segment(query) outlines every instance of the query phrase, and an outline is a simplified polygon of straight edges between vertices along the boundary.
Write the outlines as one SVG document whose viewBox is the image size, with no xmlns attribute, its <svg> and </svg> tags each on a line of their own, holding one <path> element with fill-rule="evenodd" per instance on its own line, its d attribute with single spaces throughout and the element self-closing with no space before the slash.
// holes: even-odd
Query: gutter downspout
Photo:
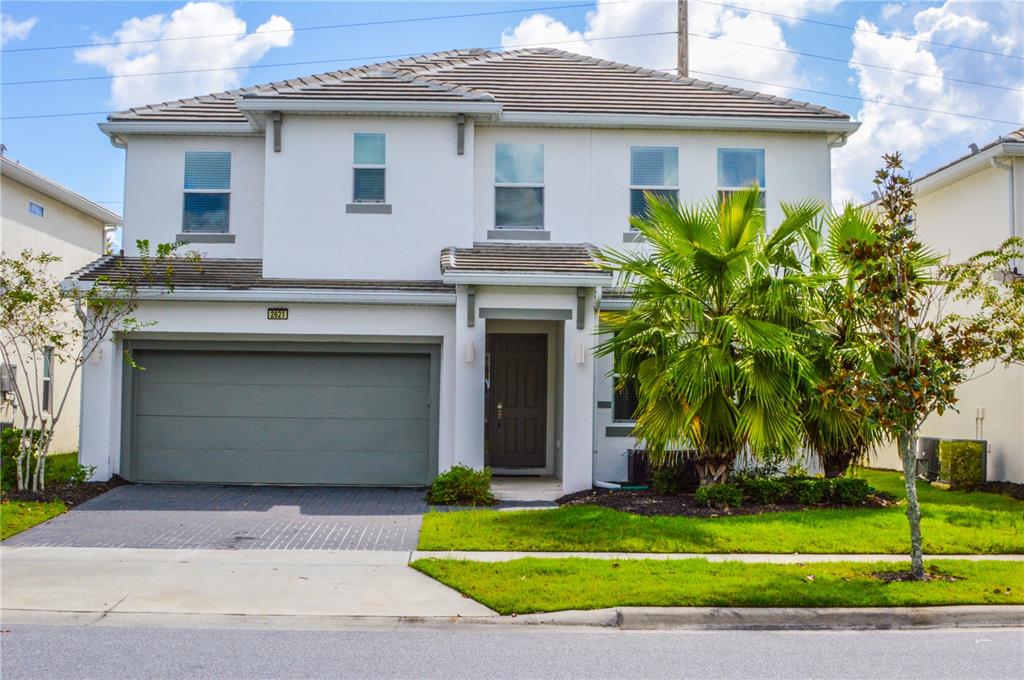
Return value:
<svg viewBox="0 0 1024 680">
<path fill-rule="evenodd" d="M 1009 231 L 1011 238 L 1018 236 L 1017 224 L 1015 186 L 1015 171 L 1012 157 L 1009 162 L 1002 162 L 998 157 L 990 160 L 992 167 L 1008 171 L 1009 188 L 1008 193 L 1009 203 L 1008 207 Z M 1015 274 L 1019 274 L 1019 263 L 1015 260 L 1011 260 L 1010 265 L 1011 272 Z"/>
</svg>

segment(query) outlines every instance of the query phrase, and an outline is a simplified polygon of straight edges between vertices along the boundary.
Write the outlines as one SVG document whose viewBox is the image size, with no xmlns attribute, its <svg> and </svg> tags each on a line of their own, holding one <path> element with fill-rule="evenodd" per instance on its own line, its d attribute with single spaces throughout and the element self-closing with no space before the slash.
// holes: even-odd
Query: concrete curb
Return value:
<svg viewBox="0 0 1024 680">
<path fill-rule="evenodd" d="M 515 616 L 411 617 L 236 615 L 74 612 L 4 610 L 0 615 L 3 624 L 109 626 L 118 627 L 240 629 L 333 630 L 470 627 L 510 627 L 547 631 L 592 628 L 611 630 L 880 630 L 958 628 L 1024 628 L 1024 605 L 884 608 L 739 608 L 629 607 L 592 610 L 576 610 Z"/>
</svg>

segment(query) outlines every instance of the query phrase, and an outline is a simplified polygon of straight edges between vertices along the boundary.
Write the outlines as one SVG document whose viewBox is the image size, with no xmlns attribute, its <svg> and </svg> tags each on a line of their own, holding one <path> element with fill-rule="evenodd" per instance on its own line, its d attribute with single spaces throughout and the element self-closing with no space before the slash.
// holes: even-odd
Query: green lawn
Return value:
<svg viewBox="0 0 1024 680">
<path fill-rule="evenodd" d="M 904 504 L 885 509 L 829 509 L 711 518 L 639 516 L 594 506 L 574 506 L 545 511 L 496 512 L 489 510 L 427 514 L 418 543 L 421 550 L 496 550 L 736 553 L 903 553 L 910 550 Z M 1024 502 L 996 494 L 946 491 L 919 484 L 918 489 L 923 508 L 924 551 L 934 554 L 979 553 L 1024 553 Z M 874 488 L 902 498 L 902 481 L 897 473 L 864 469 L 861 473 Z"/>
<path fill-rule="evenodd" d="M 4 540 L 14 535 L 43 522 L 66 511 L 64 503 L 60 501 L 45 502 L 25 501 L 15 501 L 0 503 L 0 540 Z"/>
<path fill-rule="evenodd" d="M 411 566 L 503 614 L 631 606 L 828 607 L 917 606 L 995 604 L 1024 604 L 1024 562 L 1001 562 L 933 561 L 927 565 L 959 579 L 954 582 L 941 581 L 884 583 L 870 574 L 906 568 L 901 564 L 832 562 L 804 566 L 730 563 L 709 563 L 702 559 L 680 560 L 642 560 L 548 559 L 530 558 L 498 563 L 427 559 L 414 562 Z"/>
</svg>

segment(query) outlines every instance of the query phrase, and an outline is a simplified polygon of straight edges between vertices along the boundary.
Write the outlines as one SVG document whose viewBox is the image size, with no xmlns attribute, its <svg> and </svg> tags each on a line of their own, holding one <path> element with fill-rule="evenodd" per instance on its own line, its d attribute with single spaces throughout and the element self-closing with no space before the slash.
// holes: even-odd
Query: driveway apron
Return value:
<svg viewBox="0 0 1024 680">
<path fill-rule="evenodd" d="M 422 517 L 427 508 L 423 489 L 409 489 L 136 484 L 118 487 L 54 519 L 4 541 L 4 546 L 118 547 L 122 548 L 319 550 L 415 550 Z"/>
</svg>

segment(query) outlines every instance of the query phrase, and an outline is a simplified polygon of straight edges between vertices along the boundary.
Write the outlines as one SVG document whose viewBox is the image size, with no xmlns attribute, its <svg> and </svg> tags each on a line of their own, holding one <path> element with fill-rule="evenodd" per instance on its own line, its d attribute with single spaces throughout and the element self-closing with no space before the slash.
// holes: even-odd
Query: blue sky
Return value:
<svg viewBox="0 0 1024 680">
<path fill-rule="evenodd" d="M 268 2 L 200 3 L 168 2 L 3 2 L 2 137 L 8 156 L 120 212 L 123 186 L 123 152 L 112 147 L 96 127 L 103 115 L 15 119 L 42 114 L 96 112 L 330 70 L 393 55 L 434 51 L 456 47 L 549 44 L 564 49 L 661 69 L 674 66 L 674 36 L 616 37 L 675 30 L 675 3 L 658 0 L 608 0 L 582 7 L 549 9 L 574 0 L 536 2 Z M 834 153 L 834 183 L 838 197 L 859 198 L 871 189 L 871 172 L 881 152 L 898 147 L 918 174 L 966 152 L 969 142 L 985 143 L 1024 124 L 1024 6 L 1019 2 L 888 3 L 803 0 L 768 2 L 696 0 L 690 4 L 692 75 L 806 100 L 847 111 L 865 123 L 847 146 Z M 88 49 L 25 50 L 41 47 L 253 31 L 264 25 L 273 31 L 255 36 L 113 45 Z M 522 9 L 515 13 L 358 27 L 304 30 L 315 26 Z M 115 75 L 229 67 L 239 68 L 188 75 L 110 78 Z M 104 79 L 22 85 L 17 81 L 96 77 Z M 867 103 L 832 95 L 867 98 L 918 107 L 914 109 Z M 278 66 L 272 64 L 316 60 L 321 64 Z M 933 111 L 952 111 L 976 118 L 946 116 Z M 860 27 L 858 32 L 822 24 Z M 879 35 L 873 30 L 913 38 Z M 924 77 L 890 69 L 930 74 Z"/>
</svg>

